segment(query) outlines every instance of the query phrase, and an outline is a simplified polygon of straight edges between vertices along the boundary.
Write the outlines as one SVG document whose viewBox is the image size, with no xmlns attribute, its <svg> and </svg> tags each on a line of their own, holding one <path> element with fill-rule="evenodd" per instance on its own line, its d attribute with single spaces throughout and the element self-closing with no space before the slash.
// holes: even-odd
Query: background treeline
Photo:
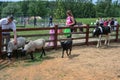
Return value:
<svg viewBox="0 0 120 80">
<path fill-rule="evenodd" d="M 28 17 L 29 16 L 35 16 L 48 17 L 50 15 L 54 16 L 54 18 L 59 18 L 61 19 L 66 17 L 66 10 L 70 9 L 70 11 L 71 9 L 74 15 L 74 17 L 79 18 L 88 18 L 105 17 L 120 17 L 120 4 L 119 0 L 111 1 L 113 0 L 97 0 L 96 4 L 95 2 L 94 4 L 92 0 L 57 0 L 53 1 L 43 0 L 22 0 L 24 1 L 14 2 L 0 2 L 0 16 L 3 17 L 4 17 L 11 14 L 19 17 L 20 16 Z"/>
</svg>

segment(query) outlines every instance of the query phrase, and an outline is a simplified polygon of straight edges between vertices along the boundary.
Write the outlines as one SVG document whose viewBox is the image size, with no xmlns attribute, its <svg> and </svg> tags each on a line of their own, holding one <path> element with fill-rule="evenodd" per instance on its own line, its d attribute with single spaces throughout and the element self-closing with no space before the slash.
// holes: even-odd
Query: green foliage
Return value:
<svg viewBox="0 0 120 80">
<path fill-rule="evenodd" d="M 112 0 L 98 0 L 96 6 L 96 17 L 116 17 L 120 16 L 119 12 L 118 7 L 119 9 L 120 9 L 120 5 L 119 7 L 117 6 L 119 5 L 117 1 L 114 1 L 114 3 L 112 3 Z"/>
<path fill-rule="evenodd" d="M 11 15 L 16 15 L 21 12 L 20 10 L 20 6 L 17 4 L 13 3 L 9 3 L 6 7 L 3 8 L 1 16 L 5 16 L 9 15 L 13 14 Z"/>
<path fill-rule="evenodd" d="M 29 0 L 25 0 L 19 3 L 21 4 L 19 4 L 21 7 L 21 12 L 22 12 L 21 16 L 27 16 L 28 12 L 27 14 L 29 7 L 28 8 L 29 4 Z"/>
<path fill-rule="evenodd" d="M 61 0 L 57 0 L 56 5 L 56 7 L 54 11 L 54 14 L 56 18 L 64 18 L 65 14 L 65 12 L 63 4 Z"/>
<path fill-rule="evenodd" d="M 33 0 L 35 1 L 30 1 L 29 6 L 27 7 L 29 7 L 28 11 L 29 15 L 30 15 L 33 16 L 31 15 L 38 16 L 45 16 L 47 14 L 46 11 L 44 3 L 41 1 L 39 1 L 35 0 L 37 1 Z M 39 6 L 39 7 L 38 8 L 38 6 Z"/>
<path fill-rule="evenodd" d="M 93 5 L 92 0 L 57 0 L 53 1 L 43 0 L 22 0 L 24 1 L 14 2 L 1 2 L 0 5 L 0 14 L 2 14 L 2 17 L 10 14 L 14 14 L 16 16 L 26 16 L 24 17 L 31 16 L 37 16 L 46 17 L 50 15 L 54 16 L 53 17 L 58 19 L 58 18 L 62 19 L 60 18 L 66 18 L 66 12 L 67 10 L 71 10 L 72 11 L 75 18 L 87 18 L 104 17 L 120 17 L 120 2 L 118 0 L 114 1 L 110 0 L 96 0 L 98 1 L 94 4 Z"/>
</svg>

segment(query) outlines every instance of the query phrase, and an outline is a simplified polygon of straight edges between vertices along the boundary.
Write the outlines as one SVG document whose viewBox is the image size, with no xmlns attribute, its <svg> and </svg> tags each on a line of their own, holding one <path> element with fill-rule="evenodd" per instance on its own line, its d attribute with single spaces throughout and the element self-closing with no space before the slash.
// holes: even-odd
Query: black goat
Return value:
<svg viewBox="0 0 120 80">
<path fill-rule="evenodd" d="M 62 53 L 62 59 L 64 56 L 64 51 L 66 51 L 67 56 L 70 56 L 71 55 L 72 47 L 72 42 L 73 44 L 72 39 L 67 39 L 69 40 L 59 42 L 61 43 L 61 47 L 63 48 Z M 69 54 L 68 52 L 69 50 Z"/>
</svg>

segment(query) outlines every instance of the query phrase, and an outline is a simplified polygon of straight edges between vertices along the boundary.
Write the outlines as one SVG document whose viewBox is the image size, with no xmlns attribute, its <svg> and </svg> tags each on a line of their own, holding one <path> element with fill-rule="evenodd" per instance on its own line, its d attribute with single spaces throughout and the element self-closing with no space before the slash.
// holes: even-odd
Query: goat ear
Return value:
<svg viewBox="0 0 120 80">
<path fill-rule="evenodd" d="M 29 40 L 24 43 L 27 44 L 31 41 Z"/>
</svg>

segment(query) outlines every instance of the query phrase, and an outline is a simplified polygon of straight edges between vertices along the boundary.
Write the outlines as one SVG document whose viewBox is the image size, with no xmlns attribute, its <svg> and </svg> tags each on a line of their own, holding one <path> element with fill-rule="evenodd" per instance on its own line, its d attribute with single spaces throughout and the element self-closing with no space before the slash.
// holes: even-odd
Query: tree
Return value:
<svg viewBox="0 0 120 80">
<path fill-rule="evenodd" d="M 113 8 L 114 10 L 113 9 L 114 13 L 114 17 L 120 17 L 120 4 L 119 0 L 117 0 L 113 2 Z"/>
<path fill-rule="evenodd" d="M 119 17 L 120 15 L 120 4 L 119 0 L 113 1 L 112 3 L 112 0 L 97 0 L 96 4 L 94 4 L 93 5 L 92 0 L 58 0 L 54 1 L 44 0 L 22 0 L 24 1 L 14 2 L 1 2 L 0 5 L 0 13 L 2 16 L 2 17 L 7 15 L 12 14 L 16 16 L 25 16 L 23 17 L 32 16 L 38 16 L 45 17 L 51 15 L 55 17 L 56 18 L 66 18 L 66 12 L 67 10 L 71 10 L 75 18 L 82 18 L 86 17 L 84 18 L 101 17 Z"/>
<path fill-rule="evenodd" d="M 12 15 L 16 15 L 21 12 L 20 7 L 18 4 L 14 3 L 8 3 L 8 5 L 2 9 L 2 15 L 1 13 L 2 18 L 4 16 Z"/>
<path fill-rule="evenodd" d="M 54 14 L 56 18 L 64 18 L 65 17 L 65 13 L 66 13 L 64 9 L 64 4 L 63 6 L 62 0 L 56 0 L 56 7 L 54 11 Z"/>
<path fill-rule="evenodd" d="M 35 1 L 30 1 L 29 6 L 29 7 L 28 11 L 29 15 L 40 16 L 45 16 L 47 14 L 47 10 L 46 10 L 44 2 L 39 0 L 40 1 L 36 0 L 37 1 L 33 0 Z M 38 6 L 39 6 L 39 7 L 38 8 Z"/>
<path fill-rule="evenodd" d="M 27 14 L 29 7 L 29 5 L 30 1 L 28 0 L 24 0 L 23 2 L 22 0 L 20 4 L 21 8 L 22 16 L 28 16 L 28 12 Z"/>
<path fill-rule="evenodd" d="M 82 7 L 83 7 L 83 11 L 82 9 L 83 13 L 83 17 L 88 18 L 96 17 L 95 16 L 95 10 L 94 5 L 90 2 L 85 2 Z"/>
<path fill-rule="evenodd" d="M 115 4 L 112 3 L 112 0 L 99 0 L 97 1 L 96 10 L 96 17 L 113 17 L 117 16 L 119 12 L 117 11 L 119 11 L 117 7 L 113 5 Z M 120 9 L 120 8 L 119 7 L 119 9 Z"/>
</svg>

